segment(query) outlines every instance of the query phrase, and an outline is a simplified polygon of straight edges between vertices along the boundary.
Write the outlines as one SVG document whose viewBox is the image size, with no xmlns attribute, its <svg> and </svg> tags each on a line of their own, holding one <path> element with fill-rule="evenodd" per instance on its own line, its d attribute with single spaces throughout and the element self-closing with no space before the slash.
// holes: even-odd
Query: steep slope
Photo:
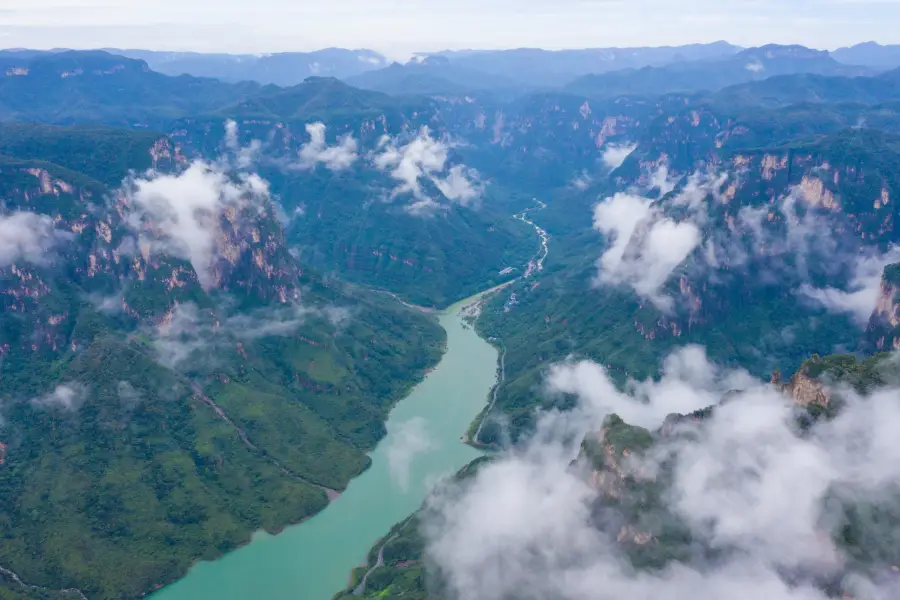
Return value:
<svg viewBox="0 0 900 600">
<path fill-rule="evenodd" d="M 650 377 L 673 347 L 699 343 L 720 363 L 741 366 L 760 376 L 777 366 L 796 368 L 806 355 L 859 347 L 865 321 L 875 307 L 869 273 L 898 241 L 894 196 L 900 192 L 895 175 L 896 135 L 868 129 L 850 129 L 816 139 L 790 140 L 796 128 L 754 130 L 708 111 L 687 109 L 653 121 L 624 165 L 609 180 L 584 193 L 560 195 L 533 218 L 552 234 L 550 255 L 543 274 L 532 281 L 518 283 L 505 297 L 491 300 L 478 325 L 486 336 L 496 337 L 506 350 L 506 380 L 499 390 L 494 423 L 483 426 L 481 441 L 497 443 L 507 434 L 514 440 L 534 425 L 534 405 L 553 405 L 538 394 L 547 366 L 572 354 L 591 357 L 621 376 Z M 676 268 L 665 270 L 659 295 L 638 292 L 648 282 L 641 270 L 655 268 L 641 256 L 652 247 L 645 237 L 659 224 L 696 240 Z M 608 206 L 632 206 L 643 225 L 623 233 L 603 221 L 616 213 L 597 210 L 592 224 L 589 216 L 599 202 Z M 665 165 L 674 190 L 660 198 L 652 189 L 644 200 L 627 202 L 616 195 L 654 187 L 650 174 Z M 610 240 L 617 235 L 627 236 L 622 263 L 635 271 L 609 271 Z M 741 139 L 781 138 L 781 145 L 739 150 Z M 690 180 L 694 169 L 712 173 L 708 179 Z"/>
<path fill-rule="evenodd" d="M 703 576 L 689 579 L 693 589 L 707 588 L 718 571 L 727 583 L 722 589 L 753 587 L 727 568 L 755 552 L 782 566 L 775 568 L 790 589 L 816 590 L 810 597 L 863 597 L 878 584 L 890 590 L 892 566 L 899 559 L 891 528 L 897 526 L 897 494 L 870 499 L 847 494 L 840 484 L 818 495 L 815 504 L 832 517 L 797 527 L 815 529 L 815 538 L 809 540 L 810 559 L 780 555 L 767 545 L 771 535 L 760 509 L 805 511 L 797 505 L 776 507 L 777 494 L 765 486 L 778 478 L 781 467 L 801 477 L 811 475 L 813 448 L 825 442 L 814 435 L 834 436 L 833 423 L 884 398 L 855 398 L 851 409 L 841 397 L 874 392 L 897 377 L 897 368 L 884 355 L 860 362 L 850 355 L 810 359 L 785 383 L 776 376 L 771 384 L 745 393 L 728 392 L 715 405 L 687 414 L 669 414 L 659 426 L 641 428 L 610 413 L 596 430 L 585 434 L 577 457 L 564 473 L 552 472 L 551 458 L 540 455 L 542 441 L 534 441 L 526 452 L 477 461 L 462 471 L 410 518 L 395 527 L 370 550 L 367 567 L 355 570 L 349 587 L 335 598 L 444 598 L 459 593 L 460 586 L 500 597 L 496 589 L 524 589 L 535 576 L 558 593 L 543 592 L 525 597 L 564 598 L 559 589 L 573 589 L 576 581 L 622 586 L 623 579 L 639 589 L 658 577 L 658 590 L 674 591 L 683 569 L 697 569 Z M 444 561 L 458 549 L 453 544 L 499 529 L 511 537 L 504 545 L 477 555 L 493 560 L 490 564 L 474 563 L 460 578 L 459 565 Z M 506 507 L 510 520 L 499 525 L 453 521 L 455 506 L 489 501 L 480 495 L 493 489 L 498 498 L 511 498 Z M 507 523 L 518 523 L 531 507 L 516 503 L 536 500 L 530 496 L 512 499 L 511 490 L 526 473 L 535 483 L 516 489 L 542 497 L 545 502 L 534 514 L 531 533 L 506 529 Z M 764 406 L 787 419 L 759 431 L 728 420 L 740 416 L 748 418 Z M 715 428 L 732 428 L 737 432 L 728 445 L 743 453 L 712 460 L 706 453 L 720 447 Z M 560 506 L 552 492 L 537 493 L 544 485 L 556 485 L 575 497 L 566 515 L 551 512 Z M 574 556 L 558 561 L 564 546 L 586 554 L 584 564 L 573 565 Z M 690 503 L 698 492 L 715 497 L 716 507 Z M 556 524 L 570 535 L 557 540 L 549 529 L 544 535 L 533 533 Z M 742 531 L 743 520 L 730 511 L 752 513 L 752 532 Z M 711 480 L 706 470 L 721 466 L 731 474 Z M 769 455 L 769 444 L 786 444 L 785 453 Z M 805 481 L 796 481 L 797 497 L 810 491 Z M 788 450 L 799 452 L 807 461 L 795 464 Z M 746 486 L 735 468 L 748 474 Z M 586 542 L 596 534 L 599 546 Z M 871 587 L 862 582 L 860 576 L 871 578 Z M 711 515 L 705 520 L 698 519 L 698 512 Z M 478 503 L 484 513 L 493 509 Z M 736 489 L 745 495 L 729 496 Z"/>
<path fill-rule="evenodd" d="M 0 262 L 0 489 L 5 507 L 0 564 L 28 584 L 52 590 L 75 587 L 90 598 L 135 598 L 182 575 L 199 558 L 213 558 L 246 542 L 255 530 L 277 531 L 312 515 L 368 465 L 366 454 L 384 434 L 384 420 L 393 403 L 439 359 L 444 334 L 433 320 L 391 300 L 355 291 L 300 267 L 289 253 L 272 205 L 251 177 L 226 178 L 192 164 L 186 172 L 167 138 L 85 128 L 56 130 L 40 127 L 31 143 L 20 129 L 19 144 L 30 151 L 29 159 L 5 158 L 0 166 L 2 196 Z M 167 154 L 171 173 L 155 175 L 169 187 L 153 187 L 155 179 L 139 180 L 117 191 L 88 176 L 39 159 L 59 155 L 59 147 L 44 141 L 63 139 L 87 147 L 95 134 L 100 149 L 119 147 L 116 158 L 143 149 L 150 164 Z M 158 202 L 175 186 L 193 181 L 193 198 L 209 194 L 195 185 L 216 180 L 229 204 L 211 206 L 219 225 L 193 232 L 195 242 L 214 230 L 209 263 L 174 243 L 177 234 L 156 211 L 134 212 L 149 197 Z M 92 166 L 99 173 L 114 173 L 118 163 L 104 164 L 98 156 Z"/>
</svg>

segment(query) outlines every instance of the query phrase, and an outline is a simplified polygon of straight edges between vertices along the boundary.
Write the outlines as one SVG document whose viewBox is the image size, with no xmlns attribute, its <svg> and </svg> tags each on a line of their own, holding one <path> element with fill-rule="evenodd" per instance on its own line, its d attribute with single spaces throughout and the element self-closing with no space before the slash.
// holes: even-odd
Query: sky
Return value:
<svg viewBox="0 0 900 600">
<path fill-rule="evenodd" d="M 768 43 L 798 43 L 826 50 L 869 40 L 900 44 L 900 0 L 486 0 L 215 0 L 0 0 L 0 47 L 56 48 L 85 48 L 108 47 L 211 52 L 254 53 L 315 50 L 326 47 L 371 48 L 397 59 L 419 51 L 470 48 L 540 47 L 550 49 L 646 45 L 655 46 L 726 40 L 746 47 Z"/>
</svg>

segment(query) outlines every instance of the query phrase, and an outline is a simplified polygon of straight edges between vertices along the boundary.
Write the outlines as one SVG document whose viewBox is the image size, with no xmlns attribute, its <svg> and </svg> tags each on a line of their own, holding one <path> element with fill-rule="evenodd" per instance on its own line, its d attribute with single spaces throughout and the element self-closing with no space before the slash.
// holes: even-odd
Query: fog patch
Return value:
<svg viewBox="0 0 900 600">
<path fill-rule="evenodd" d="M 796 425 L 797 406 L 777 389 L 742 373 L 718 369 L 697 348 L 671 356 L 661 382 L 634 382 L 622 393 L 611 386 L 603 366 L 584 363 L 557 366 L 550 376 L 549 388 L 578 395 L 579 403 L 572 412 L 544 412 L 531 439 L 505 452 L 469 479 L 440 487 L 429 499 L 422 518 L 427 560 L 441 583 L 444 599 L 535 600 L 659 599 L 826 600 L 820 583 L 843 573 L 843 589 L 858 599 L 896 597 L 890 565 L 873 565 L 886 574 L 884 579 L 853 571 L 849 559 L 833 541 L 843 523 L 841 503 L 890 497 L 900 483 L 900 449 L 894 433 L 900 425 L 900 389 L 882 389 L 864 398 L 842 389 L 846 404 L 836 420 L 817 423 L 804 432 Z M 592 482 L 589 463 L 571 467 L 584 432 L 598 432 L 611 410 L 623 411 L 653 430 L 662 425 L 665 413 L 723 400 L 728 399 L 703 420 L 687 419 L 671 426 L 646 455 L 620 456 L 615 476 L 651 482 L 667 471 L 671 484 L 661 498 L 665 509 L 687 527 L 692 544 L 701 544 L 717 553 L 716 560 L 691 553 L 657 571 L 632 569 L 622 543 L 635 533 L 617 525 L 608 530 L 594 516 L 611 489 Z M 657 543 L 650 533 L 645 544 L 651 550 Z"/>
<path fill-rule="evenodd" d="M 627 144 L 623 145 L 613 144 L 608 144 L 604 150 L 602 156 L 602 163 L 611 171 L 619 168 L 637 147 L 637 144 Z"/>
<path fill-rule="evenodd" d="M 427 427 L 427 422 L 420 416 L 401 423 L 388 425 L 389 442 L 386 451 L 391 478 L 395 486 L 405 494 L 409 490 L 411 466 L 415 459 L 422 454 L 435 448 Z"/>
<path fill-rule="evenodd" d="M 82 406 L 88 395 L 88 388 L 77 381 L 58 385 L 54 390 L 43 395 L 30 400 L 31 405 L 42 410 L 60 410 L 66 412 L 75 412 Z"/>
<path fill-rule="evenodd" d="M 331 171 L 340 171 L 348 169 L 358 158 L 358 145 L 356 140 L 349 134 L 341 137 L 336 145 L 328 146 L 326 139 L 326 126 L 320 122 L 305 125 L 310 141 L 303 145 L 299 152 L 297 166 L 302 169 L 314 169 L 318 164 L 322 164 Z"/>
<path fill-rule="evenodd" d="M 0 215 L 0 268 L 4 268 L 21 261 L 37 265 L 47 264 L 53 250 L 61 242 L 72 237 L 71 233 L 58 230 L 54 228 L 53 220 L 48 216 L 26 211 L 18 211 L 4 215 Z"/>
</svg>

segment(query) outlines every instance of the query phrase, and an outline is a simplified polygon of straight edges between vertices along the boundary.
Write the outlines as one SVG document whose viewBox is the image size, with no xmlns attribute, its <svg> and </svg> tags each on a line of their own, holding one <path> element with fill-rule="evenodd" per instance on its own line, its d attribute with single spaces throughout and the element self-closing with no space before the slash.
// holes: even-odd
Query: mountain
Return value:
<svg viewBox="0 0 900 600">
<path fill-rule="evenodd" d="M 839 377 L 860 394 L 890 382 L 874 354 L 895 345 L 900 135 L 897 71 L 877 75 L 796 45 L 739 50 L 716 45 L 680 57 L 668 49 L 642 55 L 658 64 L 592 76 L 584 89 L 528 91 L 550 75 L 523 67 L 512 77 L 499 72 L 528 57 L 553 64 L 569 55 L 525 51 L 449 53 L 360 75 L 393 84 L 397 96 L 317 75 L 287 87 L 161 74 L 142 61 L 100 52 L 0 53 L 0 494 L 4 507 L 0 567 L 52 593 L 75 587 L 88 597 L 135 598 L 182 575 L 196 559 L 220 557 L 261 528 L 271 532 L 314 515 L 368 465 L 367 453 L 382 436 L 389 408 L 439 360 L 445 337 L 428 313 L 396 301 L 440 309 L 489 286 L 510 284 L 483 303 L 474 327 L 502 353 L 501 379 L 492 403 L 471 426 L 472 443 L 516 450 L 479 461 L 461 473 L 456 483 L 486 485 L 514 460 L 507 474 L 574 502 L 557 511 L 507 488 L 481 487 L 483 503 L 451 494 L 442 514 L 452 528 L 499 504 L 507 517 L 537 505 L 524 526 L 442 547 L 453 555 L 430 555 L 421 513 L 399 525 L 373 551 L 363 591 L 365 596 L 456 597 L 439 586 L 454 567 L 480 574 L 486 538 L 503 540 L 503 557 L 539 559 L 561 536 L 563 565 L 585 565 L 604 552 L 565 554 L 586 539 L 558 527 L 558 514 L 587 516 L 633 568 L 676 575 L 698 565 L 713 570 L 745 554 L 778 567 L 777 582 L 840 594 L 843 574 L 883 575 L 880 560 L 895 560 L 866 523 L 867 507 L 850 506 L 836 521 L 846 535 L 834 542 L 849 569 L 793 570 L 776 540 L 750 547 L 708 544 L 710 518 L 685 523 L 665 502 L 672 480 L 619 477 L 630 465 L 619 456 L 664 456 L 678 426 L 698 426 L 694 440 L 714 439 L 748 384 L 786 413 L 765 427 L 808 449 L 845 407 L 826 386 Z M 547 422 L 564 424 L 565 448 L 540 447 Z M 672 418 L 646 414 L 658 398 L 679 399 Z M 576 456 L 577 486 L 550 462 Z M 0 596 L 16 594 L 12 574 L 0 569 Z M 815 520 L 777 512 L 777 527 Z M 524 571 L 534 597 L 555 598 Z M 514 588 L 497 594 L 461 593 L 460 597 L 519 597 Z M 791 467 L 794 454 L 776 445 L 772 452 Z M 738 458 L 753 445 L 711 454 Z M 755 423 L 754 415 L 735 414 L 730 423 Z M 603 424 L 593 409 L 621 415 Z M 514 520 L 484 518 L 485 530 Z M 890 523 L 891 508 L 871 508 Z M 591 57 L 574 55 L 574 71 Z M 607 410 L 622 393 L 628 402 Z"/>
<path fill-rule="evenodd" d="M 900 347 L 900 304 L 898 304 L 898 291 L 900 291 L 900 264 L 894 264 L 885 266 L 881 279 L 876 306 L 869 321 L 866 331 L 866 343 L 868 351 L 892 351 Z"/>
<path fill-rule="evenodd" d="M 460 65 L 443 57 L 429 57 L 420 62 L 413 61 L 404 65 L 395 63 L 383 69 L 372 71 L 345 79 L 348 84 L 365 89 L 370 89 L 394 95 L 412 94 L 435 95 L 456 95 L 466 93 L 486 92 L 519 95 L 535 87 L 502 75 L 480 71 L 472 68 Z"/>
<path fill-rule="evenodd" d="M 5 509 L 0 564 L 28 584 L 53 590 L 72 588 L 95 598 L 139 597 L 183 575 L 198 559 L 215 557 L 244 543 L 260 528 L 273 532 L 316 513 L 369 464 L 366 454 L 384 434 L 384 420 L 393 403 L 439 359 L 445 336 L 435 320 L 388 299 L 330 280 L 297 263 L 290 253 L 273 202 L 258 179 L 218 171 L 224 167 L 189 163 L 164 135 L 90 127 L 64 128 L 21 124 L 5 127 L 3 151 L 25 155 L 0 157 L 0 304 L 0 466 L 0 491 Z M 200 203 L 213 221 L 181 221 L 189 236 L 158 207 L 172 198 Z M 123 169 L 157 170 L 120 186 Z"/>
<path fill-rule="evenodd" d="M 740 48 L 722 41 L 712 43 L 670 47 L 606 48 L 552 51 L 528 48 L 490 51 L 478 50 L 422 54 L 429 58 L 441 56 L 457 67 L 515 81 L 519 84 L 537 87 L 559 87 L 583 75 L 604 73 L 617 70 L 642 68 L 648 66 L 659 66 L 675 62 L 719 58 L 738 52 Z"/>
<path fill-rule="evenodd" d="M 555 402 L 540 393 L 547 366 L 574 354 L 605 364 L 619 379 L 650 377 L 674 347 L 700 343 L 719 364 L 739 365 L 760 376 L 776 368 L 795 369 L 809 354 L 861 348 L 864 336 L 861 326 L 875 307 L 873 299 L 857 308 L 851 300 L 863 285 L 861 272 L 873 267 L 858 258 L 872 255 L 872 261 L 898 243 L 896 204 L 891 201 L 900 191 L 896 179 L 897 119 L 887 119 L 887 107 L 872 107 L 888 130 L 853 127 L 863 113 L 854 111 L 834 121 L 825 120 L 835 109 L 827 106 L 750 113 L 739 120 L 691 105 L 661 114 L 640 128 L 634 149 L 612 175 L 553 196 L 547 207 L 532 216 L 553 238 L 543 273 L 489 302 L 477 326 L 505 348 L 506 381 L 500 386 L 492 418 L 481 430 L 481 441 L 495 443 L 509 435 L 514 440 L 534 426 L 534 405 L 553 407 Z M 691 250 L 661 288 L 671 300 L 635 291 L 650 283 L 639 274 L 647 267 L 639 257 L 648 235 L 660 221 L 688 236 Z M 623 234 L 636 258 L 635 270 L 601 276 L 611 237 Z M 605 224 L 597 206 L 605 202 L 611 207 L 634 205 L 631 210 L 647 210 L 646 222 L 632 231 Z M 664 192 L 657 189 L 660 177 L 670 181 Z M 813 242 L 814 231 L 829 231 Z M 621 195 L 645 197 L 625 202 Z M 805 328 L 796 326 L 802 321 L 816 324 Z"/>
<path fill-rule="evenodd" d="M 328 77 L 310 77 L 300 84 L 287 88 L 279 88 L 254 95 L 236 105 L 223 106 L 216 114 L 245 119 L 274 119 L 284 121 L 311 121 L 343 116 L 358 118 L 366 116 L 375 117 L 388 113 L 412 114 L 418 110 L 427 110 L 431 108 L 428 103 L 412 99 L 395 98 L 386 94 L 353 87 L 337 79 Z"/>
<path fill-rule="evenodd" d="M 807 103 L 849 103 L 876 104 L 900 99 L 900 82 L 898 78 L 899 71 L 895 70 L 875 77 L 840 77 L 806 74 L 779 75 L 763 80 L 734 85 L 723 89 L 709 96 L 709 102 L 722 110 L 739 111 L 764 107 L 775 108 Z"/>
<path fill-rule="evenodd" d="M 831 53 L 832 58 L 840 62 L 852 65 L 860 65 L 878 69 L 891 69 L 900 67 L 900 45 L 883 45 L 873 42 L 867 42 L 852 46 L 839 48 Z"/>
<path fill-rule="evenodd" d="M 207 54 L 187 52 L 164 52 L 141 50 L 126 50 L 108 49 L 108 52 L 144 61 L 154 70 L 164 74 L 176 76 L 184 74 L 200 77 L 213 78 L 228 82 L 252 81 L 264 84 L 272 84 L 286 87 L 296 85 L 311 76 L 346 78 L 388 65 L 388 60 L 376 52 L 364 49 L 352 50 L 337 48 L 330 48 L 317 51 L 304 53 L 298 52 L 257 55 Z"/>
<path fill-rule="evenodd" d="M 152 71 L 145 62 L 98 51 L 83 52 L 69 51 L 0 59 L 7 66 L 0 74 L 0 121 L 39 121 L 62 125 L 92 123 L 132 127 L 156 127 L 160 124 L 188 113 L 201 113 L 239 100 L 260 90 L 260 85 L 249 83 L 234 85 L 211 79 L 201 79 L 188 76 L 170 77 Z"/>
<path fill-rule="evenodd" d="M 899 553 L 893 536 L 900 502 L 892 492 L 875 499 L 843 494 L 835 488 L 809 499 L 817 515 L 828 514 L 833 521 L 815 520 L 799 528 L 814 531 L 808 558 L 778 554 L 784 523 L 776 519 L 770 531 L 762 515 L 763 507 L 775 508 L 777 493 L 758 495 L 752 491 L 778 479 L 779 468 L 800 476 L 809 475 L 810 462 L 790 464 L 791 454 L 768 455 L 760 443 L 764 436 L 780 435 L 786 451 L 804 449 L 807 461 L 834 449 L 820 446 L 815 434 L 838 438 L 832 428 L 848 421 L 859 407 L 850 403 L 898 376 L 897 367 L 883 355 L 860 361 L 852 355 L 809 358 L 787 382 L 776 376 L 750 393 L 730 392 L 712 399 L 713 405 L 687 414 L 671 413 L 654 426 L 638 426 L 610 413 L 583 436 L 577 457 L 566 469 L 526 456 L 498 456 L 477 460 L 443 484 L 418 512 L 397 525 L 372 547 L 365 566 L 353 571 L 349 586 L 335 598 L 445 598 L 461 589 L 541 588 L 540 598 L 562 598 L 575 581 L 590 581 L 602 571 L 604 585 L 671 591 L 682 584 L 694 590 L 718 587 L 718 572 L 727 589 L 754 587 L 728 571 L 756 552 L 768 556 L 785 589 L 808 589 L 812 597 L 862 597 L 859 576 L 888 582 Z M 473 504 L 492 488 L 499 494 L 516 492 L 517 509 L 504 505 L 505 520 L 473 522 L 459 517 L 489 514 L 492 508 Z M 466 564 L 453 542 L 490 535 L 499 530 L 515 538 L 497 547 L 488 542 L 473 564 Z M 749 417 L 764 406 L 785 417 L 786 423 L 769 422 L 757 432 L 744 423 L 728 421 L 739 416 Z M 546 485 L 577 495 L 569 513 L 546 514 L 564 503 Z M 743 465 L 748 479 L 732 472 L 728 483 L 721 476 L 734 468 L 735 459 Z M 745 453 L 741 457 L 713 455 L 725 447 Z M 530 485 L 514 478 L 524 472 L 541 481 Z M 740 531 L 742 515 L 753 522 L 752 533 Z M 530 518 L 534 526 L 528 533 L 514 529 Z M 537 497 L 544 500 L 536 514 L 528 511 Z M 533 441 L 531 451 L 552 449 Z M 714 504 L 692 501 L 717 496 Z M 572 553 L 561 563 L 556 559 L 568 549 Z M 548 528 L 564 528 L 558 538 Z M 715 469 L 720 476 L 713 480 L 707 469 Z M 810 489 L 795 481 L 795 491 Z"/>
<path fill-rule="evenodd" d="M 576 79 L 564 87 L 567 92 L 595 97 L 611 97 L 630 94 L 643 95 L 659 95 L 663 93 L 705 90 L 714 91 L 743 82 L 763 80 L 773 76 L 800 73 L 854 76 L 871 74 L 867 68 L 840 64 L 824 51 L 811 50 L 801 46 L 785 46 L 770 45 L 748 49 L 727 57 L 682 62 L 660 67 L 647 67 L 586 76 Z"/>
</svg>

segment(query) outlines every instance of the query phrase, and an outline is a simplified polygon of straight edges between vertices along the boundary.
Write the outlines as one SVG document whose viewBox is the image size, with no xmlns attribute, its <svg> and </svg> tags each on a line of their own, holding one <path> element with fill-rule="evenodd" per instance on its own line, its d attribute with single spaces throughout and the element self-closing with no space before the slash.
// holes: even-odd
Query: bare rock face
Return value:
<svg viewBox="0 0 900 600">
<path fill-rule="evenodd" d="M 890 351 L 900 349 L 900 264 L 894 264 L 886 267 L 882 278 L 879 295 L 866 331 L 865 342 L 869 349 L 880 351 Z"/>
<path fill-rule="evenodd" d="M 798 406 L 808 407 L 814 405 L 825 407 L 829 406 L 830 398 L 828 390 L 822 382 L 808 376 L 806 369 L 800 369 L 788 382 L 781 387 L 782 391 L 789 395 Z"/>
</svg>

